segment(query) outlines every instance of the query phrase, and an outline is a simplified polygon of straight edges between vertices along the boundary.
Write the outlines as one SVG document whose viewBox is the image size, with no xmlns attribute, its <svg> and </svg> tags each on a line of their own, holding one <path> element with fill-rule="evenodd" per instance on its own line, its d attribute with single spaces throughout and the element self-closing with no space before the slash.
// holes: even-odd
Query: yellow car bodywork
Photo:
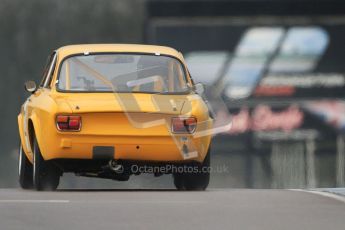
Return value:
<svg viewBox="0 0 345 230">
<path fill-rule="evenodd" d="M 212 123 L 207 106 L 199 95 L 193 92 L 185 95 L 167 95 L 136 93 L 83 93 L 59 92 L 56 87 L 58 71 L 63 60 L 67 57 L 77 54 L 85 54 L 94 52 L 115 53 L 157 53 L 174 57 L 185 65 L 182 54 L 171 48 L 158 46 L 138 45 L 121 45 L 102 44 L 98 45 L 75 45 L 62 47 L 56 50 L 56 63 L 52 70 L 52 75 L 50 83 L 47 87 L 39 87 L 24 103 L 18 116 L 19 133 L 23 149 L 29 161 L 33 162 L 32 139 L 34 134 L 44 160 L 63 159 L 93 159 L 93 146 L 111 146 L 115 147 L 114 159 L 162 162 L 182 162 L 187 160 L 202 162 L 207 154 L 211 140 L 212 130 Z M 193 134 L 175 134 L 171 132 L 171 117 L 194 117 L 198 120 L 196 130 Z M 56 123 L 56 116 L 61 115 L 81 115 L 81 130 L 77 132 L 58 131 Z M 183 143 L 187 145 L 190 153 L 183 153 L 182 148 Z M 186 72 L 189 85 L 193 85 L 191 77 Z M 134 106 L 133 100 L 137 102 L 140 107 Z"/>
</svg>

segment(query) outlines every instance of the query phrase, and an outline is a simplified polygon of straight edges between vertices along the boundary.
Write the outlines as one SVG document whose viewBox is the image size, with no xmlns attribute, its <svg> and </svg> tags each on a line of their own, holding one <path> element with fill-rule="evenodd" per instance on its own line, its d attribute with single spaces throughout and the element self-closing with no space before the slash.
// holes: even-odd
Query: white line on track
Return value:
<svg viewBox="0 0 345 230">
<path fill-rule="evenodd" d="M 3 203 L 68 203 L 71 201 L 67 200 L 0 200 L 0 204 Z"/>
<path fill-rule="evenodd" d="M 345 197 L 343 196 L 332 193 L 325 191 L 327 192 L 323 191 L 308 190 L 298 189 L 290 189 L 288 190 L 294 191 L 298 191 L 303 192 L 310 193 L 326 197 L 334 199 L 341 202 L 345 203 Z"/>
<path fill-rule="evenodd" d="M 83 200 L 80 200 L 76 201 L 72 201 L 74 202 L 93 203 L 91 202 L 104 203 L 123 204 L 202 204 L 207 202 L 205 201 L 193 201 L 175 200 L 170 201 L 164 200 L 145 200 L 147 201 L 141 200 L 142 201 L 136 200 L 99 200 L 87 201 Z"/>
</svg>

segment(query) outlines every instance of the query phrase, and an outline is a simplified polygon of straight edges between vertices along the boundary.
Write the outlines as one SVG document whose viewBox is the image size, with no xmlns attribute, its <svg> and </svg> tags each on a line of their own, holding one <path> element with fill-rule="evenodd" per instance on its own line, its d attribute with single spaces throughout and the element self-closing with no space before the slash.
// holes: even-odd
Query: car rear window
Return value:
<svg viewBox="0 0 345 230">
<path fill-rule="evenodd" d="M 57 85 L 59 90 L 73 92 L 103 92 L 158 93 L 179 93 L 188 92 L 189 88 L 186 79 L 185 71 L 181 63 L 177 59 L 167 56 L 159 55 L 137 54 L 95 54 L 91 55 L 72 56 L 63 61 L 60 71 Z"/>
</svg>

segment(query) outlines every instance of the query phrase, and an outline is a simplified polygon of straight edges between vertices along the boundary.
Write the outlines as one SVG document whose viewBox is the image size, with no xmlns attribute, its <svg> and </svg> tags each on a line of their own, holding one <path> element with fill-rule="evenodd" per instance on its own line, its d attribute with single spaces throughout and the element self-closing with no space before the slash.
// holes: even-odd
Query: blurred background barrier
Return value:
<svg viewBox="0 0 345 230">
<path fill-rule="evenodd" d="M 23 83 L 31 78 L 39 82 L 45 59 L 52 50 L 63 45 L 79 43 L 146 43 L 172 46 L 183 53 L 195 82 L 202 82 L 207 86 L 205 95 L 214 111 L 216 123 L 232 118 L 233 126 L 229 132 L 215 135 L 212 150 L 212 164 L 215 168 L 225 165 L 230 169 L 212 174 L 211 187 L 289 188 L 345 186 L 345 4 L 340 0 L 248 0 L 155 0 L 101 1 L 81 0 L 71 1 L 35 0 L 28 2 L 13 0 L 0 0 L 0 35 L 2 81 L 0 85 L 1 126 L 0 137 L 2 152 L 0 156 L 0 187 L 16 187 L 18 139 L 16 117 L 21 104 L 28 95 L 23 91 Z M 68 175 L 63 182 L 64 187 L 119 187 L 126 188 L 155 187 L 164 188 L 173 186 L 170 177 L 156 179 L 151 176 L 134 177 L 128 183 L 85 179 L 76 180 Z M 221 102 L 224 106 L 216 106 Z"/>
</svg>

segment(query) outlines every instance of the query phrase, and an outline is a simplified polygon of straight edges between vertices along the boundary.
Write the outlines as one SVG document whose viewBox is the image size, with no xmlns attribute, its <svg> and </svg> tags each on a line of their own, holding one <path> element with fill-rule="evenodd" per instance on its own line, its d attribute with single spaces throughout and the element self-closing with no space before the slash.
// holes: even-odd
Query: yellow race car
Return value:
<svg viewBox="0 0 345 230">
<path fill-rule="evenodd" d="M 71 172 L 80 176 L 104 178 L 127 181 L 132 174 L 152 173 L 156 176 L 164 174 L 172 174 L 176 188 L 180 190 L 204 190 L 208 186 L 210 174 L 210 146 L 213 120 L 207 105 L 202 96 L 203 88 L 201 84 L 194 84 L 181 53 L 169 47 L 142 45 L 103 44 L 65 46 L 58 49 L 49 56 L 44 72 L 42 80 L 37 87 L 34 81 L 25 82 L 25 89 L 32 94 L 22 106 L 18 119 L 19 131 L 21 143 L 19 155 L 19 178 L 20 186 L 25 189 L 33 188 L 37 190 L 55 190 L 63 173 Z"/>
</svg>

